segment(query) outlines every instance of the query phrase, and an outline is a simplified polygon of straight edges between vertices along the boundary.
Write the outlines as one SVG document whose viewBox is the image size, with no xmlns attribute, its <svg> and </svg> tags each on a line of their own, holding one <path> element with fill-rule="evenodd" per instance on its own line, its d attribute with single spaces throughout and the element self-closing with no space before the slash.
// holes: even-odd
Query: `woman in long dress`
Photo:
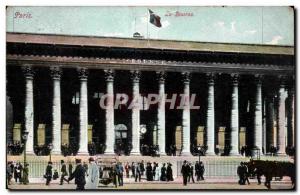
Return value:
<svg viewBox="0 0 300 195">
<path fill-rule="evenodd" d="M 158 165 L 158 164 L 157 162 L 155 166 L 156 166 L 155 172 L 155 176 L 154 180 L 157 181 L 161 180 L 160 179 L 160 174 L 161 170 L 159 169 L 161 169 Z"/>
<path fill-rule="evenodd" d="M 88 170 L 88 177 L 86 187 L 86 189 L 97 189 L 99 181 L 99 171 L 98 167 L 93 158 L 90 158 L 89 161 L 90 162 Z"/>
</svg>

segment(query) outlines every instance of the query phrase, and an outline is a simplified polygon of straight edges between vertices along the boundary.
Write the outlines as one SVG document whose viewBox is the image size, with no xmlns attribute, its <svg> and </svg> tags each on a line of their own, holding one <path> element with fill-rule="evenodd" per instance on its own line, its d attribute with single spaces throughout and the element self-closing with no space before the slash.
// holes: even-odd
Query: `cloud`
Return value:
<svg viewBox="0 0 300 195">
<path fill-rule="evenodd" d="M 258 31 L 256 30 L 247 30 L 243 33 L 248 34 L 254 34 Z"/>
<path fill-rule="evenodd" d="M 279 35 L 275 35 L 277 36 L 273 36 L 272 40 L 268 42 L 265 43 L 268 44 L 272 44 L 272 45 L 280 43 L 278 42 L 283 39 L 283 37 Z"/>
</svg>

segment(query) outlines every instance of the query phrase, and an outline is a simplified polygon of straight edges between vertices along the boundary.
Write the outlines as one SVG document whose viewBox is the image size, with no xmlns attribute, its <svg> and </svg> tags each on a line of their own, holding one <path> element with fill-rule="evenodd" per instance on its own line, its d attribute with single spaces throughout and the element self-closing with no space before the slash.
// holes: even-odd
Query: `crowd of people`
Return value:
<svg viewBox="0 0 300 195">
<path fill-rule="evenodd" d="M 250 184 L 249 180 L 249 176 L 250 176 L 248 168 L 246 163 L 242 162 L 241 162 L 237 169 L 237 174 L 239 177 L 239 181 L 237 182 L 241 185 L 245 185 L 247 181 L 248 185 Z"/>
<path fill-rule="evenodd" d="M 53 167 L 53 163 L 49 161 L 45 169 L 45 174 L 42 176 L 45 180 L 45 185 L 50 185 L 51 181 L 59 179 L 59 184 L 62 185 L 66 182 L 68 183 L 74 179 L 78 190 L 89 189 L 98 189 L 99 182 L 106 185 L 111 182 L 112 182 L 115 187 L 124 185 L 123 177 L 131 178 L 136 182 L 141 182 L 142 178 L 148 181 L 164 181 L 169 182 L 174 180 L 172 165 L 170 162 L 166 163 L 149 162 L 145 163 L 144 161 L 128 163 L 112 162 L 111 166 L 101 166 L 91 157 L 88 164 L 85 162 L 82 163 L 81 159 L 75 159 L 76 166 L 74 170 L 71 162 L 67 164 L 61 159 L 60 173 Z M 27 162 L 24 167 L 20 162 L 14 163 L 8 161 L 6 175 L 7 173 L 7 183 L 11 184 L 11 179 L 15 178 L 15 183 L 29 184 L 28 174 L 29 172 Z M 188 182 L 195 182 L 194 177 L 195 175 L 197 181 L 204 180 L 203 176 L 205 171 L 203 163 L 198 161 L 194 164 L 184 161 L 181 171 L 184 185 Z"/>
<path fill-rule="evenodd" d="M 187 183 L 193 181 L 191 182 L 195 183 L 194 176 L 194 172 L 196 177 L 196 181 L 204 180 L 204 176 L 205 170 L 204 165 L 202 161 L 196 161 L 195 165 L 194 166 L 191 162 L 187 162 L 185 159 L 181 168 L 181 173 L 183 177 L 183 185 L 187 185 Z M 195 169 L 195 172 L 194 171 Z"/>
<path fill-rule="evenodd" d="M 10 160 L 7 164 L 6 170 L 6 174 L 7 184 L 11 184 L 11 180 L 14 179 L 15 181 L 15 183 L 21 184 L 25 184 L 25 185 L 29 183 L 29 178 L 28 180 L 29 172 L 28 166 L 27 162 L 23 167 L 22 163 L 18 162 L 15 163 L 11 161 Z"/>
<path fill-rule="evenodd" d="M 18 155 L 22 153 L 24 148 L 24 144 L 20 143 L 22 142 L 17 141 L 13 143 L 8 143 L 7 148 L 7 153 L 10 155 Z"/>
</svg>

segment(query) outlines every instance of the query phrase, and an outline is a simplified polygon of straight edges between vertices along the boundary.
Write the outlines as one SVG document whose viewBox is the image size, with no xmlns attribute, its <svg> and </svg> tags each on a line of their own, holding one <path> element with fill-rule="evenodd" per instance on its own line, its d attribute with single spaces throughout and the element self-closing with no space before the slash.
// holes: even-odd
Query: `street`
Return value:
<svg viewBox="0 0 300 195">
<path fill-rule="evenodd" d="M 108 186 L 100 185 L 97 190 L 161 190 L 159 189 L 166 190 L 173 190 L 177 189 L 184 190 L 268 190 L 263 184 L 259 185 L 257 183 L 255 180 L 250 180 L 250 185 L 240 185 L 232 180 L 226 181 L 227 180 L 220 181 L 208 180 L 194 183 L 190 183 L 189 182 L 187 186 L 183 186 L 179 179 L 169 183 L 165 182 L 148 182 L 144 180 L 140 182 L 134 183 L 136 182 L 125 182 L 123 186 L 118 186 L 117 188 L 110 184 Z M 17 184 L 8 185 L 8 189 L 15 190 L 61 190 L 59 189 L 66 190 L 72 190 L 76 189 L 75 183 L 60 185 L 56 182 L 47 186 L 43 183 L 35 183 L 27 185 Z M 292 185 L 290 181 L 285 180 L 283 181 L 272 181 L 272 190 L 287 189 L 291 189 Z"/>
</svg>

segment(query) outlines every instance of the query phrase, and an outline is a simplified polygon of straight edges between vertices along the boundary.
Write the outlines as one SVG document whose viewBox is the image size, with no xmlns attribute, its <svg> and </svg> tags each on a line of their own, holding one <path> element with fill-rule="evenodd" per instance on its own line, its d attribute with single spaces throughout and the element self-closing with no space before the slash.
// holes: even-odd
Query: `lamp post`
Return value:
<svg viewBox="0 0 300 195">
<path fill-rule="evenodd" d="M 23 150 L 24 156 L 24 167 L 26 163 L 26 144 L 28 137 L 29 132 L 28 131 L 24 131 L 22 135 L 22 138 L 24 142 L 24 152 Z"/>
<path fill-rule="evenodd" d="M 201 150 L 201 146 L 198 146 L 197 148 L 198 150 L 199 162 L 200 164 L 200 156 Z"/>
<path fill-rule="evenodd" d="M 49 161 L 51 162 L 51 152 L 53 148 L 53 144 L 51 143 L 50 142 L 48 146 L 49 152 L 49 159 L 50 157 Z"/>
</svg>

